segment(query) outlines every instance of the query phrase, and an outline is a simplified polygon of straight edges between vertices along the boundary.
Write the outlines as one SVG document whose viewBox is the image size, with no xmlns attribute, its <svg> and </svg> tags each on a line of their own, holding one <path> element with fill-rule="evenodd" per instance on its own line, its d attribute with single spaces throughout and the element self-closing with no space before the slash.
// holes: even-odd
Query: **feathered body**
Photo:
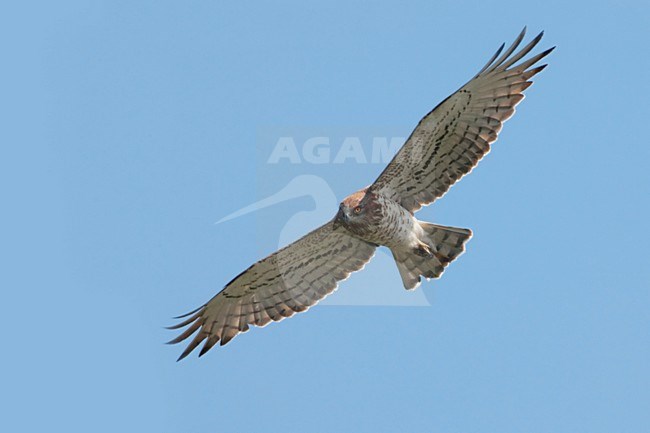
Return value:
<svg viewBox="0 0 650 433">
<path fill-rule="evenodd" d="M 547 65 L 533 66 L 551 52 L 551 48 L 520 62 L 541 41 L 542 33 L 517 52 L 525 34 L 525 28 L 511 46 L 504 51 L 504 44 L 471 80 L 437 106 L 420 121 L 404 145 L 372 185 L 349 196 L 342 202 L 334 219 L 287 246 L 254 264 L 235 278 L 207 303 L 184 316 L 184 320 L 171 328 L 189 327 L 170 343 L 178 343 L 196 333 L 179 359 L 183 358 L 204 341 L 200 356 L 219 343 L 223 346 L 236 335 L 249 329 L 249 325 L 262 326 L 306 310 L 335 289 L 350 273 L 360 270 L 372 257 L 378 245 L 390 248 L 406 289 L 414 289 L 422 278 L 438 278 L 447 265 L 464 251 L 464 245 L 472 235 L 471 230 L 444 226 L 418 221 L 414 215 L 417 210 L 443 196 L 453 184 L 469 172 L 487 154 L 506 120 L 514 114 L 515 106 L 524 99 L 523 91 L 532 84 L 531 78 L 543 70 Z"/>
<path fill-rule="evenodd" d="M 416 232 L 419 228 L 415 217 L 403 207 L 394 201 L 374 193 L 367 187 L 346 198 L 340 205 L 334 224 L 344 227 L 352 233 L 368 242 L 393 248 L 400 248 L 414 246 L 419 236 Z"/>
<path fill-rule="evenodd" d="M 342 227 L 359 238 L 372 244 L 388 247 L 392 252 L 403 280 L 406 289 L 415 289 L 421 280 L 420 275 L 429 278 L 438 278 L 446 266 L 464 251 L 464 245 L 471 237 L 472 232 L 468 229 L 445 227 L 417 220 L 413 214 L 397 202 L 373 191 L 371 186 L 350 195 L 341 203 L 333 224 L 335 228 Z"/>
</svg>

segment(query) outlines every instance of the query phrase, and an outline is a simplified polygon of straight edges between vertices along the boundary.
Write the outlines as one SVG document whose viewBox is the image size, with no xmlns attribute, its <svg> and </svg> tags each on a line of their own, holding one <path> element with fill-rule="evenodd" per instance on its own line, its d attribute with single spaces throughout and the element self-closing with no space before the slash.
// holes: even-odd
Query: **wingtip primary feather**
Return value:
<svg viewBox="0 0 650 433">
<path fill-rule="evenodd" d="M 197 318 L 190 326 L 174 339 L 170 340 L 167 344 L 176 344 L 181 342 L 188 338 L 203 326 L 204 321 Z"/>
<path fill-rule="evenodd" d="M 213 335 L 207 339 L 200 351 L 198 356 L 199 358 L 206 354 L 220 339 L 217 335 Z"/>
<path fill-rule="evenodd" d="M 503 53 L 499 58 L 492 62 L 490 67 L 486 70 L 488 73 L 493 71 L 506 61 L 519 46 L 523 40 L 525 36 L 526 32 L 526 25 L 524 28 L 507 49 Z"/>
<path fill-rule="evenodd" d="M 482 74 L 484 72 L 491 66 L 501 53 L 505 47 L 505 42 L 501 44 L 501 45 L 498 49 L 488 61 L 479 71 L 474 77 L 475 78 Z"/>
<path fill-rule="evenodd" d="M 206 306 L 206 304 L 204 304 L 193 310 L 189 312 L 178 316 L 172 318 L 174 319 L 181 319 L 189 316 L 197 312 Z"/>
<path fill-rule="evenodd" d="M 191 324 L 193 322 L 199 318 L 203 312 L 203 311 L 204 310 L 200 309 L 195 311 L 195 314 L 176 324 L 166 327 L 166 329 L 173 330 L 179 329 Z M 186 317 L 188 316 L 183 316 Z"/>
<path fill-rule="evenodd" d="M 183 359 L 196 349 L 196 348 L 202 341 L 206 339 L 207 335 L 203 332 L 199 332 L 188 345 L 185 349 L 180 356 L 177 361 L 179 361 Z"/>
<path fill-rule="evenodd" d="M 527 26 L 524 26 L 522 30 L 509 47 L 504 52 L 505 44 L 504 42 L 497 51 L 484 66 L 473 78 L 473 79 L 485 73 L 490 73 L 499 70 L 499 71 L 506 70 L 530 52 L 540 41 L 544 35 L 544 31 L 542 31 L 538 34 L 525 46 L 522 49 L 515 53 L 516 50 L 524 39 L 527 32 Z M 537 60 L 543 57 L 552 51 L 555 47 L 552 48 L 543 52 Z"/>
</svg>

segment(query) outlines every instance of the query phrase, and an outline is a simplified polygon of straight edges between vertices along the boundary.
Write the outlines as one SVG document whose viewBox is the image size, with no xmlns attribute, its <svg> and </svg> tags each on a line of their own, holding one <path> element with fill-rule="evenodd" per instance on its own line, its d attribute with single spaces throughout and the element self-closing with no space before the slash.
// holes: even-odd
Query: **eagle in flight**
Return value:
<svg viewBox="0 0 650 433">
<path fill-rule="evenodd" d="M 516 105 L 524 99 L 522 92 L 532 84 L 531 78 L 543 70 L 547 65 L 534 66 L 552 51 L 554 47 L 528 58 L 524 59 L 541 40 L 543 32 L 516 53 L 525 35 L 525 28 L 506 51 L 503 44 L 481 70 L 467 83 L 437 106 L 421 120 L 405 143 L 373 184 L 354 193 L 343 200 L 333 219 L 296 241 L 252 265 L 236 277 L 208 302 L 192 312 L 177 318 L 183 320 L 169 329 L 187 328 L 169 344 L 182 342 L 196 333 L 180 356 L 180 361 L 204 341 L 199 356 L 203 355 L 217 343 L 224 345 L 237 335 L 248 330 L 251 325 L 260 327 L 304 311 L 335 290 L 339 282 L 360 269 L 373 257 L 377 246 L 386 246 L 391 250 L 405 288 L 411 290 L 419 285 L 421 278 L 438 278 L 449 264 L 463 252 L 465 244 L 472 236 L 471 230 L 444 226 L 417 220 L 414 215 L 417 210 L 443 196 L 451 186 L 467 174 L 490 149 L 490 144 L 496 140 L 504 122 L 514 114 Z"/>
</svg>

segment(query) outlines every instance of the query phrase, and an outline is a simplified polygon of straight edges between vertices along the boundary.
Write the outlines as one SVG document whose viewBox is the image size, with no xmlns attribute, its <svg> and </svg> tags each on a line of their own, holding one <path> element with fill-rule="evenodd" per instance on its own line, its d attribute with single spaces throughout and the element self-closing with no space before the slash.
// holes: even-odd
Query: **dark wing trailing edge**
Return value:
<svg viewBox="0 0 650 433">
<path fill-rule="evenodd" d="M 421 120 L 404 145 L 370 188 L 374 192 L 395 200 L 413 212 L 443 196 L 451 186 L 472 170 L 490 149 L 490 144 L 496 140 L 504 122 L 514 114 L 516 105 L 524 99 L 523 91 L 532 84 L 531 78 L 545 68 L 546 64 L 532 68 L 535 64 L 550 53 L 555 47 L 551 48 L 515 65 L 535 47 L 543 36 L 542 32 L 515 54 L 525 35 L 525 27 L 512 45 L 502 53 L 504 44 L 500 48 L 474 78 L 442 102 Z"/>
<path fill-rule="evenodd" d="M 168 329 L 188 328 L 169 343 L 174 344 L 185 340 L 198 331 L 179 358 L 183 359 L 205 340 L 199 356 L 203 355 L 217 343 L 224 345 L 239 333 L 247 331 L 250 325 L 263 326 L 272 321 L 279 321 L 296 313 L 304 311 L 335 290 L 339 282 L 364 267 L 374 254 L 376 246 L 347 234 L 343 229 L 337 229 L 329 222 L 293 243 L 253 265 L 234 279 L 206 304 L 191 312 L 177 318 L 184 320 Z"/>
</svg>

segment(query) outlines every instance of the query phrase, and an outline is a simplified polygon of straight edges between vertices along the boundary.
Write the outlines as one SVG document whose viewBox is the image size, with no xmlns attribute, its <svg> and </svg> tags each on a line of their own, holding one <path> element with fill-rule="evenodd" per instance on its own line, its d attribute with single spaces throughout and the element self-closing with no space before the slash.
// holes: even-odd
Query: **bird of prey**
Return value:
<svg viewBox="0 0 650 433">
<path fill-rule="evenodd" d="M 335 290 L 339 282 L 360 269 L 372 258 L 377 247 L 384 246 L 391 250 L 405 288 L 410 290 L 418 286 L 422 278 L 438 278 L 449 264 L 461 254 L 473 233 L 468 229 L 443 226 L 417 220 L 414 215 L 417 210 L 443 196 L 449 188 L 470 171 L 487 154 L 506 120 L 514 114 L 516 105 L 524 99 L 522 92 L 532 84 L 531 78 L 543 70 L 547 65 L 534 66 L 552 51 L 554 47 L 528 58 L 524 59 L 541 40 L 543 32 L 517 52 L 525 34 L 525 28 L 506 51 L 503 44 L 481 70 L 468 82 L 437 106 L 421 120 L 405 143 L 373 184 L 352 194 L 343 200 L 333 219 L 296 241 L 252 265 L 237 276 L 206 304 L 191 312 L 177 318 L 183 320 L 169 329 L 187 328 L 169 344 L 180 343 L 196 333 L 180 356 L 180 361 L 204 341 L 199 356 L 203 355 L 217 343 L 223 345 L 252 325 L 260 327 L 304 311 Z"/>
</svg>

